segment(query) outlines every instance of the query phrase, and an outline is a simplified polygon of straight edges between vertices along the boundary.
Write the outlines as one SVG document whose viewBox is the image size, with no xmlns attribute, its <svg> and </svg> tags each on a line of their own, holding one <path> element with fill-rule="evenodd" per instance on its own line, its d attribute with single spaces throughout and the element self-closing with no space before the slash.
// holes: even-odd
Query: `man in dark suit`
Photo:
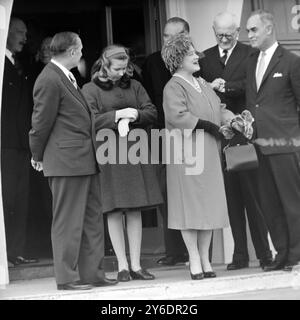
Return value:
<svg viewBox="0 0 300 320">
<path fill-rule="evenodd" d="M 243 84 L 246 76 L 246 65 L 249 54 L 254 50 L 250 47 L 238 41 L 239 28 L 234 15 L 228 12 L 222 12 L 215 17 L 213 25 L 214 32 L 216 37 L 217 45 L 204 51 L 204 58 L 199 60 L 200 68 L 200 75 L 212 85 L 222 102 L 226 104 L 228 109 L 235 113 L 240 113 L 246 108 L 245 99 L 245 92 Z M 255 177 L 257 170 L 251 170 L 237 173 L 224 171 L 224 178 L 230 223 L 234 241 L 234 247 L 233 260 L 227 267 L 228 270 L 233 270 L 248 267 L 249 259 L 247 244 L 246 227 L 246 212 L 250 231 L 256 254 L 262 267 L 272 262 L 272 255 L 269 246 L 267 234 L 267 230 L 258 200 L 257 188 Z M 236 144 L 240 142 L 237 136 L 231 143 Z"/>
<path fill-rule="evenodd" d="M 283 269 L 290 272 L 300 259 L 300 159 L 299 155 L 300 145 L 299 107 L 300 103 L 300 58 L 281 47 L 276 40 L 273 16 L 269 13 L 261 10 L 252 13 L 247 23 L 247 30 L 251 46 L 261 50 L 251 55 L 248 65 L 247 71 L 246 92 L 247 106 L 255 119 L 257 148 L 259 159 L 259 188 L 263 210 L 273 244 L 277 252 L 276 257 L 272 265 L 265 267 L 265 271 Z"/>
<path fill-rule="evenodd" d="M 163 107 L 163 90 L 166 84 L 171 79 L 171 74 L 163 62 L 160 50 L 148 56 L 142 68 L 142 72 L 143 84 L 153 103 L 157 107 L 158 118 L 156 126 L 153 127 L 156 129 L 161 129 L 165 128 L 165 123 Z M 164 203 L 160 208 L 163 221 L 164 238 L 166 255 L 157 261 L 158 264 L 165 265 L 174 265 L 178 263 L 182 263 L 188 261 L 187 252 L 180 232 L 177 230 L 168 229 L 168 216 L 167 197 L 166 174 L 166 165 L 161 163 L 161 164 L 157 166 L 161 190 L 164 199 Z M 189 34 L 189 24 L 184 20 L 177 17 L 173 17 L 168 20 L 165 25 L 163 37 L 164 42 L 168 41 L 174 35 L 185 32 Z"/>
<path fill-rule="evenodd" d="M 7 43 L 4 71 L 2 98 L 1 123 L 1 162 L 2 184 L 3 206 L 4 212 L 8 261 L 13 265 L 37 262 L 37 260 L 24 257 L 26 239 L 28 212 L 29 184 L 30 155 L 28 141 L 28 132 L 30 128 L 31 105 L 30 93 L 28 87 L 27 79 L 17 59 L 16 54 L 21 52 L 26 41 L 27 28 L 24 22 L 18 18 L 12 17 L 10 22 Z"/>
<path fill-rule="evenodd" d="M 105 286 L 115 284 L 115 281 L 106 279 L 103 271 L 104 245 L 103 222 L 101 212 L 99 177 L 95 153 L 95 138 L 96 122 L 89 106 L 82 95 L 73 75 L 69 70 L 77 65 L 82 55 L 82 44 L 78 35 L 71 32 L 63 32 L 55 35 L 51 41 L 52 60 L 45 67 L 37 79 L 33 90 L 34 108 L 32 118 L 32 128 L 29 134 L 29 138 L 32 155 L 32 166 L 38 171 L 43 170 L 44 174 L 48 178 L 53 200 L 53 216 L 51 233 L 56 281 L 58 290 L 84 290 L 89 289 L 93 286 Z"/>
</svg>

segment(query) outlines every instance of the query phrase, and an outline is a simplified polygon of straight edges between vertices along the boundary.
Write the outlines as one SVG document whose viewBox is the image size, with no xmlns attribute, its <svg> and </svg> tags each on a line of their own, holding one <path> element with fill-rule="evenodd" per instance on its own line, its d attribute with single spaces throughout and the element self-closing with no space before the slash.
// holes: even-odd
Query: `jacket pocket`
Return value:
<svg viewBox="0 0 300 320">
<path fill-rule="evenodd" d="M 61 140 L 63 141 L 58 141 L 58 147 L 61 148 L 67 148 L 78 147 L 82 147 L 84 145 L 84 141 L 82 140 Z"/>
</svg>

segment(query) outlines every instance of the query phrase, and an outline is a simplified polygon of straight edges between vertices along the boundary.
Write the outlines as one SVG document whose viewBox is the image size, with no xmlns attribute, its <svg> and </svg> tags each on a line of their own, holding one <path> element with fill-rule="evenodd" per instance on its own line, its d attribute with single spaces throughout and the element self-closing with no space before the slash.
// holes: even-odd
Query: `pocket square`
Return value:
<svg viewBox="0 0 300 320">
<path fill-rule="evenodd" d="M 278 72 L 274 74 L 273 77 L 273 78 L 282 77 L 283 76 L 282 73 L 278 73 Z"/>
</svg>

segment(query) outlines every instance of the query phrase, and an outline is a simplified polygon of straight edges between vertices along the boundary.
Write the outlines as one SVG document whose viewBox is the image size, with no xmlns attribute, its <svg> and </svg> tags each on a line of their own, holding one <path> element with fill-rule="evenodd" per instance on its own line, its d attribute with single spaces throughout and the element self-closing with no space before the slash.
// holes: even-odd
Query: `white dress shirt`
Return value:
<svg viewBox="0 0 300 320">
<path fill-rule="evenodd" d="M 10 50 L 6 48 L 6 50 L 5 54 L 7 58 L 11 61 L 13 65 L 15 64 L 15 60 L 14 59 L 13 54 Z"/>
<path fill-rule="evenodd" d="M 265 54 L 264 60 L 265 60 L 263 71 L 263 75 L 267 69 L 268 66 L 278 46 L 279 45 L 277 41 L 273 44 L 273 45 L 263 52 L 265 52 Z M 258 68 L 262 55 L 262 51 L 261 51 L 258 58 L 256 68 L 256 75 L 257 77 Z"/>
<path fill-rule="evenodd" d="M 69 77 L 70 71 L 65 67 L 54 59 L 52 57 L 51 62 L 61 69 L 68 79 L 72 84 L 73 86 L 73 84 L 70 78 Z"/>
</svg>

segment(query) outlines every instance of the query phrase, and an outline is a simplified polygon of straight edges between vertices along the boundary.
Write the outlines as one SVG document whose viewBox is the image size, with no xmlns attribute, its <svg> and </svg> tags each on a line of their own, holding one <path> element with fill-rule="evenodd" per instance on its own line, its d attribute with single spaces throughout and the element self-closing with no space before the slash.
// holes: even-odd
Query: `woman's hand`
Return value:
<svg viewBox="0 0 300 320">
<path fill-rule="evenodd" d="M 235 134 L 232 129 L 230 125 L 225 125 L 221 126 L 219 131 L 221 132 L 226 140 L 229 140 L 233 138 Z"/>
<path fill-rule="evenodd" d="M 126 108 L 119 110 L 116 111 L 116 121 L 119 121 L 121 119 L 127 118 L 131 120 L 131 121 L 135 121 L 137 119 L 138 115 L 138 111 L 136 109 L 132 108 L 128 107 L 130 108 Z"/>
<path fill-rule="evenodd" d="M 123 137 L 127 136 L 127 135 L 129 131 L 129 125 L 130 119 L 128 118 L 123 118 L 125 119 L 121 119 L 118 124 L 118 131 L 120 136 Z"/>
</svg>

